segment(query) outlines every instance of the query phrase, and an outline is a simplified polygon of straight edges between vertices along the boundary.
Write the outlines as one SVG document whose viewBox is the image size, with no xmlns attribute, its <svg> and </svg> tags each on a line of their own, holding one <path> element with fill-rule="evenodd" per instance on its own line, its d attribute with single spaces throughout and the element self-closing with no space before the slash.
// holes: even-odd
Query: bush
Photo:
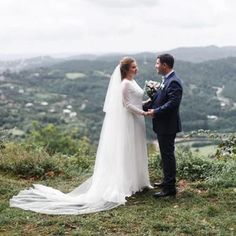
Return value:
<svg viewBox="0 0 236 236">
<path fill-rule="evenodd" d="M 236 186 L 236 161 L 235 163 L 236 157 L 235 151 L 236 145 L 236 140 L 235 135 L 230 135 L 226 136 L 225 135 L 223 140 L 221 136 L 221 141 L 218 146 L 216 153 L 213 158 L 205 158 L 191 152 L 190 148 L 185 146 L 181 146 L 177 149 L 176 153 L 177 163 L 177 171 L 180 178 L 188 179 L 193 181 L 196 180 L 207 180 L 207 182 L 216 185 L 222 185 L 226 187 L 232 186 L 230 187 Z M 217 135 L 217 139 L 219 139 L 219 135 Z"/>
<path fill-rule="evenodd" d="M 225 138 L 221 137 L 220 136 L 221 141 L 218 146 L 217 151 L 215 156 L 219 159 L 225 160 L 229 159 L 233 159 L 236 160 L 236 134 L 232 134 Z"/>
<path fill-rule="evenodd" d="M 217 186 L 232 187 L 236 187 L 236 163 L 234 160 L 232 161 L 225 162 L 225 164 L 222 169 L 221 172 L 219 172 L 215 175 L 208 179 L 207 182 L 210 185 Z"/>
<path fill-rule="evenodd" d="M 178 146 L 177 150 L 176 150 L 177 172 L 177 177 L 182 179 L 186 179 L 192 181 L 202 180 L 206 180 L 215 176 L 219 176 L 224 170 L 226 163 L 222 161 L 215 159 L 205 158 L 200 156 L 195 153 L 193 154 L 191 151 L 189 146 Z M 158 175 L 161 174 L 160 159 L 161 159 L 159 154 L 152 153 L 148 155 L 150 160 L 149 165 L 149 167 L 157 170 Z"/>
<path fill-rule="evenodd" d="M 27 139 L 28 143 L 38 146 L 44 147 L 47 152 L 51 155 L 55 154 L 56 153 L 62 153 L 68 155 L 75 155 L 85 157 L 85 156 L 89 156 L 91 153 L 91 146 L 88 139 L 86 137 L 79 139 L 76 138 L 76 131 L 68 133 L 63 131 L 54 125 L 53 124 L 49 124 L 45 126 L 42 126 L 36 122 L 34 122 L 33 125 L 33 129 Z"/>
<path fill-rule="evenodd" d="M 27 178 L 31 177 L 36 178 L 41 178 L 52 177 L 60 175 L 71 176 L 71 172 L 73 171 L 73 176 L 76 171 L 78 174 L 82 171 L 87 170 L 90 166 L 91 160 L 90 162 L 87 158 L 75 156 L 67 157 L 61 154 L 57 154 L 51 155 L 42 147 L 34 146 L 23 143 L 24 144 L 10 143 L 5 143 L 3 148 L 0 149 L 0 171 L 1 171 L 17 175 L 21 177 Z"/>
<path fill-rule="evenodd" d="M 179 146 L 176 152 L 177 166 L 177 172 L 179 177 L 181 178 L 188 179 L 192 181 L 199 180 L 204 180 L 210 177 L 214 176 L 223 170 L 225 163 L 211 159 L 198 156 L 200 155 L 194 154 L 194 156 L 189 147 L 183 146 Z"/>
</svg>

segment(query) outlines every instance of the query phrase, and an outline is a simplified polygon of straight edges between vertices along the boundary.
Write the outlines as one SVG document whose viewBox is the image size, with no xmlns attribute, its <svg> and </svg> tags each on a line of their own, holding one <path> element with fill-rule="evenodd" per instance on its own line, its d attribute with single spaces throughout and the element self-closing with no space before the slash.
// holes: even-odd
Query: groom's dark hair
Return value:
<svg viewBox="0 0 236 236">
<path fill-rule="evenodd" d="M 159 59 L 162 64 L 164 63 L 168 65 L 170 68 L 173 68 L 174 64 L 174 57 L 172 55 L 168 54 L 160 54 L 162 55 L 158 55 L 157 58 L 158 59 Z"/>
</svg>

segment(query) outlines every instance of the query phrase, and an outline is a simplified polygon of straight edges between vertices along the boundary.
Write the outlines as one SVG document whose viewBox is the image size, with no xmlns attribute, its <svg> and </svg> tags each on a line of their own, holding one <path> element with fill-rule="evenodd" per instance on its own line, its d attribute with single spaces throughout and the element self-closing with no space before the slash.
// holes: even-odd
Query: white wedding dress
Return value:
<svg viewBox="0 0 236 236">
<path fill-rule="evenodd" d="M 146 133 L 142 107 L 143 90 L 139 87 L 135 80 L 129 80 L 125 79 L 121 82 L 120 66 L 117 66 L 112 75 L 109 85 L 104 106 L 105 116 L 99 142 L 93 175 L 73 191 L 66 194 L 56 189 L 38 184 L 34 184 L 32 188 L 21 191 L 10 200 L 10 206 L 41 213 L 57 215 L 60 214 L 82 214 L 96 212 L 111 209 L 125 203 L 127 197 L 146 187 L 151 187 L 149 179 L 147 150 L 146 145 Z"/>
</svg>

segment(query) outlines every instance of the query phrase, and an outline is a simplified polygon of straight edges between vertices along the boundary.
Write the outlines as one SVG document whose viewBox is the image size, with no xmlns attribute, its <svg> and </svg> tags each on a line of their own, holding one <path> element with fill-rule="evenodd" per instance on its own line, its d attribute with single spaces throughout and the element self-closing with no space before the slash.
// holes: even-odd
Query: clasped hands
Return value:
<svg viewBox="0 0 236 236">
<path fill-rule="evenodd" d="M 148 109 L 148 110 L 146 113 L 144 110 L 143 115 L 151 118 L 154 118 L 154 109 Z"/>
<path fill-rule="evenodd" d="M 152 118 L 154 118 L 154 109 L 148 109 L 148 111 L 144 111 L 143 114 L 145 116 Z M 150 97 L 148 100 L 144 101 L 143 100 L 143 105 L 151 101 Z"/>
</svg>

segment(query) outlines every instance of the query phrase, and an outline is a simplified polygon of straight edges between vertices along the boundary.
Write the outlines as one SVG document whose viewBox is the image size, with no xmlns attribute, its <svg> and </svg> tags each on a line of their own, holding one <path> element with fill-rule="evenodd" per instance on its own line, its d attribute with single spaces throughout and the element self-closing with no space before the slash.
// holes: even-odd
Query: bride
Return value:
<svg viewBox="0 0 236 236">
<path fill-rule="evenodd" d="M 136 62 L 133 58 L 126 57 L 121 60 L 119 64 L 115 69 L 111 77 L 107 92 L 103 109 L 105 113 L 105 115 L 96 156 L 95 165 L 93 175 L 78 187 L 66 194 L 52 188 L 38 184 L 34 184 L 32 188 L 26 190 L 20 191 L 18 195 L 10 199 L 10 206 L 41 213 L 50 214 L 82 214 L 96 212 L 111 209 L 125 203 L 127 197 L 147 187 L 151 188 L 148 170 L 148 163 L 146 143 L 146 134 L 144 116 L 148 114 L 142 110 L 142 103 L 143 91 L 136 82 L 134 78 L 138 70 Z"/>
</svg>

